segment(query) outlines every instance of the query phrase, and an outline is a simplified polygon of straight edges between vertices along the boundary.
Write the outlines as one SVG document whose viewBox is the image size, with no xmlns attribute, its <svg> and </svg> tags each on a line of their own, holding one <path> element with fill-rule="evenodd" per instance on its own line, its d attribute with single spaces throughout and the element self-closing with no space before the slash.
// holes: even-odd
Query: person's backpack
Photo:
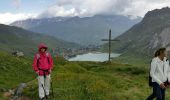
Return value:
<svg viewBox="0 0 170 100">
<path fill-rule="evenodd" d="M 150 76 L 151 66 L 150 64 L 149 71 L 149 83 L 148 83 L 151 88 L 153 86 L 152 77 Z M 150 63 L 151 65 L 151 62 Z"/>
<path fill-rule="evenodd" d="M 37 63 L 39 63 L 40 54 L 38 52 L 36 55 L 37 59 Z M 50 53 L 46 52 L 46 56 L 48 60 L 49 65 L 50 63 L 49 54 Z"/>
<path fill-rule="evenodd" d="M 149 74 L 149 86 L 152 87 L 153 85 L 152 78 Z"/>
</svg>

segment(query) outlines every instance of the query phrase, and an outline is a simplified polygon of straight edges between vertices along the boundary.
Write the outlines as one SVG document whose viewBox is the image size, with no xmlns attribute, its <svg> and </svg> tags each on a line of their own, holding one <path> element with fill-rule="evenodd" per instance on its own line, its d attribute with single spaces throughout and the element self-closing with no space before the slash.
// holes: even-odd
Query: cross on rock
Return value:
<svg viewBox="0 0 170 100">
<path fill-rule="evenodd" d="M 109 39 L 102 39 L 102 41 L 108 41 L 109 43 L 109 49 L 108 47 L 109 51 L 109 55 L 108 60 L 110 63 L 111 57 L 111 42 L 114 41 L 119 41 L 121 40 L 111 39 L 111 28 L 109 31 Z"/>
</svg>

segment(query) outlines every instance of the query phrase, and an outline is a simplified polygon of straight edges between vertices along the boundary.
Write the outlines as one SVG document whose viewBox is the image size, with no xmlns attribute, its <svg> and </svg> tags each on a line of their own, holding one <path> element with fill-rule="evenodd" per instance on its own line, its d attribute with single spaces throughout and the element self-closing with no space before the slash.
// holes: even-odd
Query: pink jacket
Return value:
<svg viewBox="0 0 170 100">
<path fill-rule="evenodd" d="M 45 75 L 43 74 L 48 75 L 50 73 L 53 68 L 53 61 L 51 56 L 48 52 L 48 56 L 46 51 L 45 53 L 44 51 L 44 53 L 40 51 L 41 48 L 45 48 L 48 49 L 48 47 L 44 44 L 40 44 L 39 47 L 38 51 L 40 52 L 37 54 L 35 54 L 34 61 L 33 60 L 33 65 L 32 65 L 35 72 L 39 74 L 41 76 Z"/>
</svg>

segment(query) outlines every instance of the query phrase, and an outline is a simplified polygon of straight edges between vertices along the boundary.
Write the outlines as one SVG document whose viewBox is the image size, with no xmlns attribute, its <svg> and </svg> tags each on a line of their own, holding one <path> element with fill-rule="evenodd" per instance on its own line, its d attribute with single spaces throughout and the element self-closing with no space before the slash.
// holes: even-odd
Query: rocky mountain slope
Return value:
<svg viewBox="0 0 170 100">
<path fill-rule="evenodd" d="M 116 38 L 120 40 L 120 42 L 115 43 L 111 44 L 113 45 L 113 50 L 119 52 L 124 53 L 128 52 L 128 53 L 132 52 L 131 53 L 145 54 L 150 55 L 154 53 L 152 52 L 161 47 L 166 47 L 169 51 L 170 49 L 170 8 L 164 8 L 160 9 L 156 9 L 147 13 L 141 22 L 135 25 L 130 29 L 123 34 Z"/>
</svg>

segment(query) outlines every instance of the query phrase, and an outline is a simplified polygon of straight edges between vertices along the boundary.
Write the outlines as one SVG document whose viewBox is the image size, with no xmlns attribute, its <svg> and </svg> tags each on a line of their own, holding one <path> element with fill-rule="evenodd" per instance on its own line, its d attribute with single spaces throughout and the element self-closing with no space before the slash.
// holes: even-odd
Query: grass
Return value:
<svg viewBox="0 0 170 100">
<path fill-rule="evenodd" d="M 92 62 L 68 62 L 62 59 L 58 59 L 55 63 L 55 68 L 53 71 L 52 77 L 54 93 L 55 97 L 54 100 L 144 100 L 151 93 L 151 89 L 148 85 L 148 68 L 149 64 L 147 60 L 137 59 L 133 60 L 137 62 L 129 62 L 134 59 L 128 59 L 129 63 L 119 63 L 122 62 L 129 56 L 124 56 L 116 59 L 112 62 L 110 64 L 106 63 Z M 0 73 L 0 86 L 6 89 L 15 88 L 19 83 L 24 82 L 28 82 L 28 87 L 24 90 L 23 95 L 28 97 L 32 100 L 37 100 L 38 96 L 38 90 L 37 81 L 31 67 L 32 60 L 29 58 L 17 58 L 10 56 L 6 54 L 1 54 L 0 59 L 4 59 L 3 63 L 0 64 L 0 66 L 5 68 L 9 67 L 9 71 Z M 167 100 L 170 100 L 170 94 L 168 89 L 167 94 Z M 18 74 L 17 73 L 17 71 L 21 72 Z M 138 60 L 141 63 L 137 63 Z M 2 91 L 1 94 L 2 97 Z"/>
<path fill-rule="evenodd" d="M 5 53 L 0 53 L 1 57 L 0 55 L 0 80 L 1 78 L 0 83 L 0 88 L 5 88 L 12 87 L 16 86 L 16 84 L 23 81 L 24 82 L 26 82 L 32 80 L 33 77 L 35 77 L 32 70 L 31 71 L 32 66 L 31 68 L 31 62 L 32 60 L 28 58 L 20 58 L 9 55 Z"/>
<path fill-rule="evenodd" d="M 0 94 L 1 98 L 4 91 L 9 91 L 7 90 L 12 89 L 16 87 L 18 87 L 16 86 L 20 84 L 19 83 L 31 81 L 34 77 L 35 79 L 35 74 L 33 72 L 31 68 L 31 64 L 32 60 L 29 58 L 22 57 L 22 58 L 15 57 L 3 52 L 0 52 L 0 63 L 1 61 L 0 66 Z"/>
</svg>

